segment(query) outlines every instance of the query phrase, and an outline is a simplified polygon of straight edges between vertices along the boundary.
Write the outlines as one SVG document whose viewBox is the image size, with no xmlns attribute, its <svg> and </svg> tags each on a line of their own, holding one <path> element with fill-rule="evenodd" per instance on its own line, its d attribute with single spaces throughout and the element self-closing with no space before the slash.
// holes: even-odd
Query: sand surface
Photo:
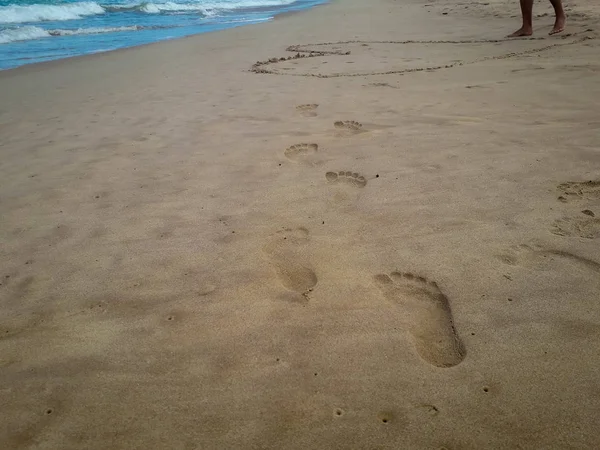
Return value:
<svg viewBox="0 0 600 450">
<path fill-rule="evenodd" d="M 536 3 L 535 40 L 502 40 L 520 25 L 518 2 L 345 0 L 263 24 L 128 50 L 0 72 L 0 423 L 0 449 L 592 449 L 600 446 L 597 428 L 600 402 L 600 182 L 600 141 L 600 7 L 590 0 L 568 3 L 568 30 L 562 36 L 548 37 L 553 20 L 549 3 Z"/>
</svg>

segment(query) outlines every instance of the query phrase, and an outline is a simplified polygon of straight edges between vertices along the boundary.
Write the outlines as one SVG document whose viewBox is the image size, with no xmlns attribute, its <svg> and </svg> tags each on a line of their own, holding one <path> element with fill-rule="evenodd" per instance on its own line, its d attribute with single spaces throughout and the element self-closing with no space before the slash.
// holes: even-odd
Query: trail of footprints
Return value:
<svg viewBox="0 0 600 450">
<path fill-rule="evenodd" d="M 296 163 L 302 163 L 308 165 L 318 165 L 314 158 L 320 149 L 318 143 L 299 143 L 290 146 L 284 150 L 284 156 L 289 160 Z M 365 176 L 357 172 L 345 171 L 328 171 L 325 175 L 327 181 L 331 184 L 336 184 L 338 183 L 348 185 L 353 187 L 362 188 L 366 186 L 367 180 Z M 362 130 L 362 124 L 356 121 L 348 120 L 344 121 L 335 121 L 333 127 L 351 132 L 357 132 Z M 296 109 L 301 112 L 312 111 L 318 107 L 318 104 L 305 104 L 296 106 Z"/>
<path fill-rule="evenodd" d="M 464 346 L 455 329 L 449 301 L 434 281 L 406 272 L 393 272 L 389 275 L 383 274 L 376 275 L 374 278 L 384 297 L 401 308 L 404 327 L 412 338 L 417 352 L 422 359 L 434 366 L 442 368 L 454 367 L 464 359 L 466 352 Z M 311 265 L 308 258 L 309 231 L 305 228 L 301 227 L 294 229 L 287 228 L 277 232 L 264 250 L 269 257 L 283 286 L 307 299 L 318 283 L 318 277 Z"/>
<path fill-rule="evenodd" d="M 456 330 L 449 300 L 435 282 L 409 272 L 396 271 L 389 274 L 378 274 L 373 277 L 383 297 L 401 309 L 402 325 L 411 337 L 416 351 L 423 360 L 435 367 L 446 368 L 456 366 L 465 359 L 466 349 Z M 307 249 L 309 242 L 309 231 L 303 228 L 281 230 L 264 249 L 276 269 L 281 285 L 307 299 L 318 282 L 318 277 L 310 264 Z M 600 272 L 600 263 L 567 252 L 523 245 L 499 257 L 502 262 L 509 265 L 518 265 L 523 261 L 542 266 L 547 255 L 594 272 Z M 592 239 L 600 236 L 600 221 L 592 210 L 586 209 L 581 212 L 587 217 L 566 218 L 556 221 L 550 232 L 563 236 L 578 236 Z M 557 186 L 562 193 L 557 199 L 565 203 L 574 200 L 600 200 L 600 181 L 568 182 Z M 356 188 L 364 188 L 367 184 L 367 178 L 358 172 L 346 171 L 327 171 L 324 176 L 329 184 L 341 184 Z M 317 143 L 300 143 L 288 147 L 284 153 L 287 158 L 296 162 L 307 160 L 320 149 Z M 362 124 L 355 121 L 334 121 L 334 128 L 354 133 L 362 131 Z M 318 104 L 306 104 L 295 107 L 304 115 L 312 116 Z"/>
<path fill-rule="evenodd" d="M 459 364 L 465 357 L 465 349 L 455 329 L 448 299 L 434 282 L 407 272 L 393 272 L 388 275 L 382 274 L 376 275 L 374 279 L 384 297 L 402 309 L 401 317 L 405 318 L 404 326 L 414 343 L 417 352 L 423 360 L 436 367 L 445 368 Z M 276 271 L 280 283 L 289 290 L 307 299 L 318 283 L 318 277 L 310 263 L 308 253 L 310 240 L 309 231 L 301 227 L 293 229 L 287 228 L 279 231 L 272 236 L 271 241 L 264 249 Z M 364 188 L 367 184 L 367 178 L 358 172 L 348 171 L 327 171 L 324 176 L 329 185 L 342 185 L 354 188 Z M 319 145 L 315 143 L 300 143 L 288 147 L 284 152 L 285 157 L 294 162 L 310 162 L 311 158 L 319 151 Z M 362 131 L 362 124 L 351 120 L 334 122 L 334 128 L 352 133 Z M 304 115 L 312 115 L 318 104 L 306 104 L 295 107 Z"/>
</svg>

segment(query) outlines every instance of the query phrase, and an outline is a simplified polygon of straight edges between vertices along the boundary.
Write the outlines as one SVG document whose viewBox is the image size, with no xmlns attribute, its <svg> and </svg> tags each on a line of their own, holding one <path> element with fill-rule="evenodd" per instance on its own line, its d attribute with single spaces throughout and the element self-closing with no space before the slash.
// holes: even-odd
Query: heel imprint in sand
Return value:
<svg viewBox="0 0 600 450">
<path fill-rule="evenodd" d="M 366 186 L 367 182 L 366 178 L 358 173 L 354 172 L 344 171 L 337 172 L 327 172 L 325 175 L 326 179 L 331 183 L 344 183 L 354 187 L 363 188 Z"/>
<path fill-rule="evenodd" d="M 288 289 L 297 292 L 307 298 L 309 294 L 317 284 L 318 279 L 315 273 L 310 267 L 305 254 L 305 247 L 309 240 L 309 231 L 301 227 L 296 229 L 291 229 L 287 228 L 281 231 L 277 232 L 273 238 L 273 242 L 265 247 L 265 252 L 270 258 L 272 263 L 276 270 L 279 279 L 282 285 Z"/>
<path fill-rule="evenodd" d="M 466 351 L 455 329 L 449 302 L 436 283 L 423 277 L 401 272 L 393 272 L 389 275 L 381 274 L 375 276 L 375 280 L 384 296 L 390 301 L 401 307 L 401 314 L 405 319 L 405 325 L 414 342 L 418 354 L 427 362 L 437 367 L 446 368 L 457 365 L 464 359 Z"/>
</svg>

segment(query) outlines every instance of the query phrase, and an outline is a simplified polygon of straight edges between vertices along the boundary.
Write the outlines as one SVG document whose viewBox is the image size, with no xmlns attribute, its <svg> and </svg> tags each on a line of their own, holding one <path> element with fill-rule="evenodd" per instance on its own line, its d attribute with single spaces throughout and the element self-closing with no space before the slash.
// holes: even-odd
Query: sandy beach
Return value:
<svg viewBox="0 0 600 450">
<path fill-rule="evenodd" d="M 520 26 L 519 2 L 341 0 L 266 23 L 107 53 L 0 71 L 0 421 L 0 449 L 597 449 L 600 445 L 597 429 L 600 394 L 600 7 L 590 0 L 567 3 L 567 31 L 548 37 L 553 21 L 549 2 L 535 4 L 534 39 L 508 40 L 502 38 Z"/>
</svg>

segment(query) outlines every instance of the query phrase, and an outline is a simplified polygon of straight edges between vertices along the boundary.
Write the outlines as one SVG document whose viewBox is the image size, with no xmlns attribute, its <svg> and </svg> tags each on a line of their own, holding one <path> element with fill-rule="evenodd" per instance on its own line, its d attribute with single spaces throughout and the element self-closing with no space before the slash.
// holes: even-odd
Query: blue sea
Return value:
<svg viewBox="0 0 600 450">
<path fill-rule="evenodd" d="M 303 9 L 326 2 L 323 0 L 178 0 L 164 1 L 108 0 L 100 1 L 54 0 L 0 0 L 0 70 L 17 67 L 21 65 L 111 50 L 260 22 L 271 20 L 276 14 Z"/>
</svg>

